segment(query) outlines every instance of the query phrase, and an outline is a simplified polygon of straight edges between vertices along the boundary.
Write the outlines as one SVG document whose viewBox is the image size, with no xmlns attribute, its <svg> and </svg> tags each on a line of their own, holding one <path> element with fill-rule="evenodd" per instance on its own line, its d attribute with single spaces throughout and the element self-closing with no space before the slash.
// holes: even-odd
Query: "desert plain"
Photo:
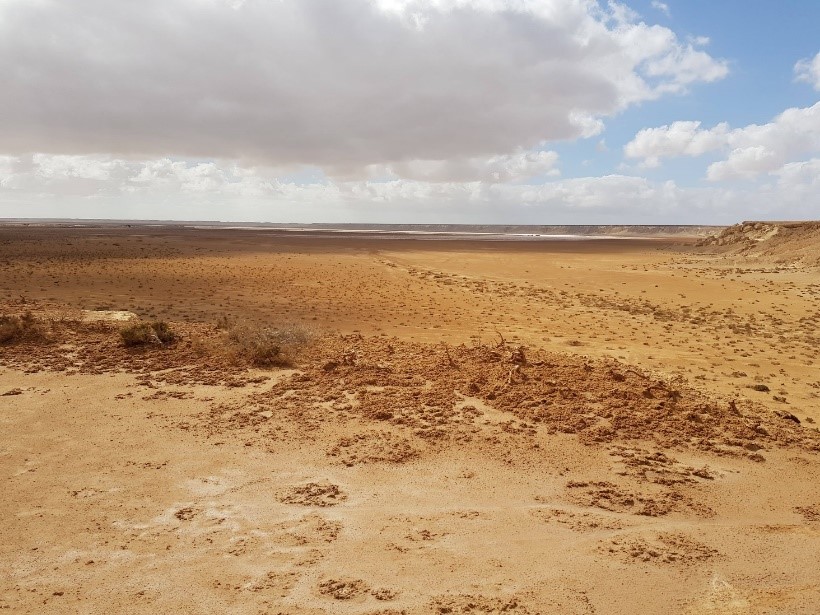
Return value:
<svg viewBox="0 0 820 615">
<path fill-rule="evenodd" d="M 817 614 L 820 601 L 820 224 L 750 223 L 729 228 L 582 240 L 450 238 L 200 226 L 4 224 L 0 226 L 0 309 L 4 319 L 30 327 L 0 344 L 0 516 L 0 610 L 17 613 L 517 614 Z M 228 322 L 261 329 L 297 327 L 310 333 L 283 365 L 257 365 L 226 351 Z M 119 330 L 141 320 L 167 322 L 176 339 L 125 347 Z"/>
</svg>

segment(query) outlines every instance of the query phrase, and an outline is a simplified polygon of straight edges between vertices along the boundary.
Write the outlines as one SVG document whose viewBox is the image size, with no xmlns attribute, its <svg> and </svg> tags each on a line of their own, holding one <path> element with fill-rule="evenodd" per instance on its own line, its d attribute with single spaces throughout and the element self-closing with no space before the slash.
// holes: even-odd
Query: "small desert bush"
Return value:
<svg viewBox="0 0 820 615">
<path fill-rule="evenodd" d="M 0 315 L 0 344 L 6 344 L 16 342 L 25 339 L 37 338 L 42 337 L 43 333 L 35 318 L 31 312 L 27 312 L 21 316 L 11 315 Z"/>
<path fill-rule="evenodd" d="M 216 323 L 216 328 L 220 330 L 227 330 L 231 329 L 234 325 L 234 321 L 226 315 L 222 315 L 217 318 Z"/>
<path fill-rule="evenodd" d="M 154 343 L 167 344 L 175 340 L 176 336 L 165 321 L 158 321 L 148 322 L 142 321 L 120 329 L 120 335 L 124 345 L 130 347 Z"/>
<path fill-rule="evenodd" d="M 243 323 L 231 326 L 225 334 L 231 353 L 235 356 L 261 367 L 281 367 L 292 366 L 298 355 L 311 341 L 311 334 L 304 328 L 297 326 L 274 328 Z"/>
<path fill-rule="evenodd" d="M 166 344 L 173 342 L 176 338 L 176 336 L 167 323 L 163 321 L 156 321 L 150 324 L 154 332 L 160 342 Z"/>
</svg>

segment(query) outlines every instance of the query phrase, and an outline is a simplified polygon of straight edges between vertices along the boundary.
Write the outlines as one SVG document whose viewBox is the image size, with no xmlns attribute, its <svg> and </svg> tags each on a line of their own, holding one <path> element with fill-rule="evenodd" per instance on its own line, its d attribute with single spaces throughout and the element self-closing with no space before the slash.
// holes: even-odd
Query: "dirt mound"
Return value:
<svg viewBox="0 0 820 615">
<path fill-rule="evenodd" d="M 432 602 L 433 612 L 442 615 L 475 614 L 501 614 L 505 613 L 526 615 L 532 612 L 523 605 L 515 597 L 507 598 L 488 597 L 477 595 L 457 595 L 453 596 L 444 596 L 436 599 Z"/>
<path fill-rule="evenodd" d="M 209 324 L 176 322 L 169 325 L 173 341 L 167 344 L 152 343 L 138 346 L 126 347 L 120 334 L 124 322 L 113 318 L 89 318 L 87 312 L 41 302 L 7 302 L 0 302 L 0 322 L 20 323 L 21 334 L 0 339 L 3 365 L 34 373 L 43 370 L 69 373 L 96 374 L 125 371 L 144 375 L 143 382 L 148 383 L 158 372 L 162 372 L 161 381 L 172 384 L 204 384 L 241 386 L 254 379 L 248 370 L 248 364 L 223 351 L 223 332 Z"/>
<path fill-rule="evenodd" d="M 723 400 L 705 395 L 682 380 L 670 381 L 613 360 L 594 360 L 581 356 L 550 353 L 511 345 L 439 346 L 381 338 L 330 336 L 323 339 L 301 372 L 247 398 L 256 410 L 273 411 L 307 435 L 333 424 L 347 433 L 327 454 L 347 465 L 372 462 L 403 463 L 421 454 L 473 443 L 486 444 L 496 452 L 536 448 L 536 434 L 576 434 L 582 443 L 593 445 L 643 441 L 670 448 L 699 450 L 762 461 L 766 447 L 794 446 L 820 451 L 820 431 L 781 417 L 747 400 Z M 684 467 L 670 457 L 631 449 L 615 450 L 627 474 L 644 474 L 648 482 L 671 484 L 712 479 L 709 469 Z M 201 428 L 214 435 L 242 428 L 242 437 L 261 446 L 282 438 L 281 426 L 248 425 L 231 417 L 243 411 L 216 407 L 203 414 Z"/>
<path fill-rule="evenodd" d="M 697 245 L 703 247 L 716 247 L 727 253 L 784 264 L 798 264 L 812 266 L 820 266 L 820 222 L 799 222 L 789 223 L 767 222 L 744 222 L 727 228 L 719 234 L 700 241 Z"/>
<path fill-rule="evenodd" d="M 347 499 L 347 495 L 337 485 L 325 482 L 320 483 L 314 482 L 292 487 L 280 496 L 280 501 L 284 503 L 306 506 L 325 507 L 334 506 Z"/>
<path fill-rule="evenodd" d="M 335 579 L 330 579 L 319 584 L 319 593 L 337 600 L 349 600 L 365 594 L 369 589 L 367 585 L 364 581 L 356 579 L 339 580 Z"/>
<path fill-rule="evenodd" d="M 537 434 L 576 434 L 583 444 L 649 441 L 663 447 L 695 449 L 763 461 L 762 450 L 774 446 L 797 446 L 820 451 L 820 431 L 795 421 L 793 415 L 774 413 L 749 401 L 719 399 L 700 392 L 681 380 L 670 381 L 614 360 L 594 360 L 578 355 L 551 353 L 503 343 L 453 346 L 406 342 L 394 338 L 330 335 L 318 340 L 300 366 L 301 371 L 281 379 L 265 391 L 252 394 L 239 408 L 216 405 L 202 415 L 202 426 L 209 434 L 243 431 L 251 443 L 311 438 L 333 420 L 341 428 L 327 454 L 344 465 L 379 462 L 402 463 L 416 459 L 421 453 L 472 442 L 488 442 L 497 450 L 511 450 L 504 441 L 533 449 Z M 154 389 L 152 381 L 176 384 L 208 383 L 240 387 L 259 380 L 244 367 L 198 351 L 196 339 L 218 339 L 222 333 L 208 325 L 170 323 L 178 335 L 173 344 L 137 349 L 123 347 L 116 326 L 106 322 L 87 323 L 69 319 L 45 322 L 42 318 L 43 336 L 3 346 L 3 365 L 34 371 L 45 369 L 75 373 L 100 373 L 124 371 L 141 374 L 141 383 Z M 631 460 L 674 482 L 673 462 L 665 458 Z M 288 421 L 269 421 L 274 414 Z"/>
<path fill-rule="evenodd" d="M 663 532 L 653 537 L 647 538 L 614 538 L 602 551 L 617 556 L 626 563 L 632 563 L 641 562 L 659 564 L 674 564 L 686 566 L 694 565 L 711 559 L 719 555 L 717 551 L 683 534 Z"/>
<path fill-rule="evenodd" d="M 344 437 L 328 450 L 327 456 L 338 459 L 344 466 L 351 466 L 365 463 L 384 462 L 397 464 L 412 460 L 419 456 L 418 450 L 409 439 L 386 431 L 369 430 L 365 432 L 355 434 L 349 437 Z"/>
</svg>

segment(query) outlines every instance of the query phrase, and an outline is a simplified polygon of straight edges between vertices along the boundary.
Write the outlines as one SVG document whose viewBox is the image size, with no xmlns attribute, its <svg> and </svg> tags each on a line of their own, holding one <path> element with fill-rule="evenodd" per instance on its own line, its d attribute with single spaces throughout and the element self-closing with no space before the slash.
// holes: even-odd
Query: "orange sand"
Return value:
<svg viewBox="0 0 820 615">
<path fill-rule="evenodd" d="M 0 549 L 0 607 L 23 613 L 60 612 L 403 613 L 816 613 L 820 598 L 820 486 L 820 419 L 817 320 L 820 316 L 820 276 L 807 263 L 681 239 L 530 243 L 303 237 L 283 233 L 150 227 L 78 229 L 0 226 L 2 313 L 32 311 L 44 324 L 59 316 L 51 341 L 0 345 L 0 395 L 0 468 L 5 476 Z M 222 315 L 262 323 L 307 323 L 319 336 L 292 370 L 249 370 L 198 350 L 202 339 L 219 342 L 212 324 Z M 171 321 L 183 338 L 174 345 L 133 351 L 119 346 L 116 320 L 81 324 L 77 309 L 130 311 Z"/>
</svg>

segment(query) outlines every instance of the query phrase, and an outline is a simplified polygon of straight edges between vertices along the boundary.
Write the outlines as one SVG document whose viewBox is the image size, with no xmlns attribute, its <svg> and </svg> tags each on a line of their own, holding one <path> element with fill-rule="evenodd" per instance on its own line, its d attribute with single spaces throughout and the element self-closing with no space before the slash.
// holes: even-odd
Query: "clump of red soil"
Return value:
<svg viewBox="0 0 820 615">
<path fill-rule="evenodd" d="M 538 432 L 575 434 L 586 444 L 649 440 L 663 447 L 690 448 L 760 460 L 759 451 L 768 446 L 797 446 L 820 451 L 820 431 L 785 420 L 753 402 L 716 399 L 688 386 L 685 382 L 672 382 L 618 362 L 541 351 L 503 344 L 496 346 L 439 346 L 399 341 L 395 339 L 333 336 L 324 338 L 296 376 L 279 382 L 266 392 L 252 396 L 252 402 L 276 408 L 278 413 L 315 408 L 327 416 L 343 414 L 436 448 L 472 439 L 490 422 L 499 432 L 530 438 Z"/>
<path fill-rule="evenodd" d="M 327 453 L 347 466 L 374 460 L 399 463 L 416 458 L 422 450 L 435 450 L 481 438 L 531 440 L 538 434 L 573 433 L 585 444 L 648 440 L 666 448 L 688 448 L 762 461 L 760 450 L 772 446 L 793 446 L 820 451 L 820 432 L 745 400 L 719 399 L 692 388 L 684 381 L 672 381 L 613 360 L 594 360 L 580 355 L 551 353 L 507 344 L 460 346 L 421 344 L 380 337 L 329 335 L 318 339 L 301 357 L 297 372 L 278 381 L 268 390 L 250 395 L 244 408 L 228 409 L 218 406 L 205 413 L 202 422 L 209 433 L 245 429 L 264 435 L 263 427 L 271 414 L 291 416 L 290 432 L 277 420 L 278 431 L 270 438 L 307 437 L 334 416 L 339 423 L 354 421 L 370 430 L 372 437 L 361 437 L 361 428 L 340 439 Z M 210 325 L 171 322 L 176 338 L 170 345 L 129 348 L 122 345 L 117 324 L 65 318 L 40 319 L 42 337 L 2 346 L 1 364 L 30 371 L 49 370 L 91 374 L 120 371 L 139 374 L 146 384 L 154 380 L 172 384 L 217 384 L 238 387 L 261 379 L 216 350 L 221 331 Z"/>
</svg>

